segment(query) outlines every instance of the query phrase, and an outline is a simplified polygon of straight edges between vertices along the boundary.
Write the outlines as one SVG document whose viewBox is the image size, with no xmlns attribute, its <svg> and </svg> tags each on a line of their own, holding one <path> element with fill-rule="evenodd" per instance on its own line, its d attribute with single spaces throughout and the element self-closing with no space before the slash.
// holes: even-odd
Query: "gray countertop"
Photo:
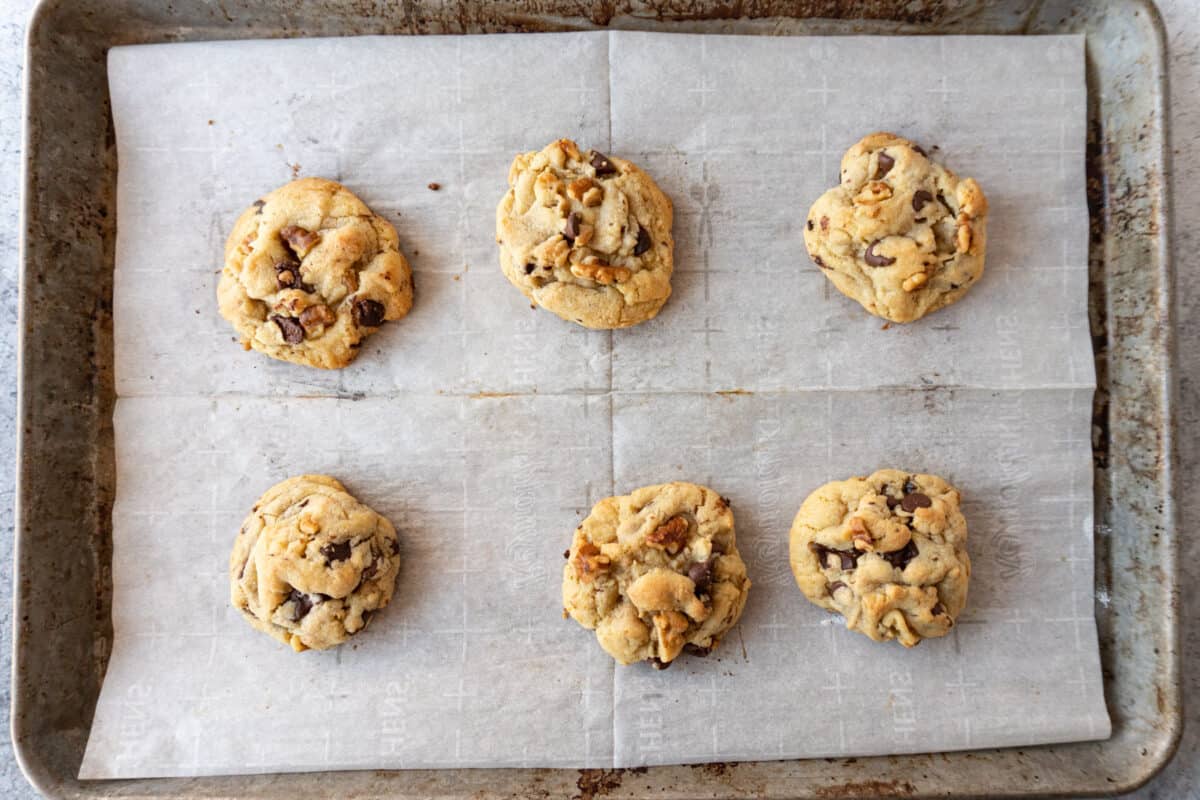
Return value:
<svg viewBox="0 0 1200 800">
<path fill-rule="evenodd" d="M 1200 283 L 1192 284 L 1191 277 L 1200 270 L 1200 259 L 1195 253 L 1200 241 L 1191 223 L 1200 219 L 1200 194 L 1189 190 L 1200 183 L 1200 44 L 1200 20 L 1194 0 L 1159 0 L 1169 37 L 1171 128 L 1174 168 L 1170 178 L 1174 196 L 1174 249 L 1177 277 L 1179 374 L 1178 437 L 1182 495 L 1179 499 L 1182 531 L 1200 519 L 1200 496 L 1189 492 L 1200 460 L 1200 443 L 1191 436 L 1200 417 L 1200 324 L 1192 314 L 1200 311 Z M 0 387 L 0 516 L 0 525 L 6 533 L 0 540 L 0 563 L 12 563 L 17 309 L 19 173 L 21 128 L 21 87 L 25 21 L 35 0 L 0 0 Z M 1200 725 L 1188 724 L 1177 756 L 1161 775 L 1129 798 L 1173 800 L 1200 796 Z M 1183 592 L 1184 629 L 1182 635 L 1186 695 L 1200 699 L 1200 670 L 1187 671 L 1187 665 L 1200 659 L 1200 592 Z M 0 797 L 29 799 L 38 795 L 28 786 L 15 762 L 10 741 L 0 737 Z M 1200 581 L 1200 537 L 1184 537 L 1180 561 L 1185 587 Z M 10 604 L 0 604 L 0 673 L 7 675 L 10 667 L 12 621 Z M 0 572 L 0 595 L 12 596 L 12 569 Z M 0 682 L 0 702 L 7 718 L 9 686 L 7 681 Z M 1200 702 L 1192 702 L 1188 711 L 1189 724 L 1198 721 Z"/>
</svg>

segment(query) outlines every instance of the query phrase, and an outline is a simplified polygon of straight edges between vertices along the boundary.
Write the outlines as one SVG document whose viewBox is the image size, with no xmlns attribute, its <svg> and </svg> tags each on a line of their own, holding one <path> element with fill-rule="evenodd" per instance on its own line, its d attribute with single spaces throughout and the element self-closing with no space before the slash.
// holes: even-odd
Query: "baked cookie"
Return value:
<svg viewBox="0 0 1200 800">
<path fill-rule="evenodd" d="M 391 598 L 400 562 L 396 531 L 386 519 L 350 495 L 336 479 L 319 475 L 301 475 L 272 486 L 257 502 L 238 533 L 229 562 L 232 603 L 254 627 L 290 645 L 296 650 L 333 648 L 364 628 L 373 613 L 387 606 Z"/>
<path fill-rule="evenodd" d="M 560 139 L 540 151 L 517 155 L 509 169 L 509 190 L 498 206 L 496 232 L 503 272 L 531 301 L 566 319 L 597 330 L 632 326 L 655 316 L 669 297 L 673 266 L 672 203 L 647 174 L 628 161 L 594 151 L 581 151 L 570 139 Z"/>
<path fill-rule="evenodd" d="M 219 312 L 234 325 L 246 349 L 253 348 L 275 359 L 322 368 L 341 368 L 353 361 L 364 338 L 386 322 L 404 317 L 413 305 L 410 267 L 398 248 L 398 237 L 391 223 L 378 216 L 344 186 L 321 178 L 302 178 L 275 190 L 258 200 L 238 218 L 226 242 L 225 261 L 218 287 Z"/>
<path fill-rule="evenodd" d="M 884 469 L 866 477 L 830 482 L 820 487 L 804 501 L 793 522 L 790 534 L 790 564 L 798 585 L 811 602 L 843 615 L 848 627 L 879 641 L 896 638 L 908 648 L 927 638 L 945 635 L 966 603 L 970 564 L 966 549 L 967 527 L 959 508 L 960 497 L 956 489 L 937 476 Z"/>
<path fill-rule="evenodd" d="M 987 201 L 974 179 L 959 179 L 954 173 L 931 160 L 925 151 L 910 141 L 889 133 L 872 133 L 847 150 L 841 162 L 841 184 L 822 195 L 811 207 L 803 234 L 810 257 L 842 293 L 863 305 L 871 313 L 894 322 L 910 322 L 956 301 L 982 276 L 985 260 Z"/>
<path fill-rule="evenodd" d="M 736 546 L 733 517 L 728 501 L 704 486 L 677 482 L 640 488 L 629 495 L 602 499 L 576 530 L 563 573 L 563 610 L 587 629 L 594 629 L 601 647 L 622 665 L 648 659 L 657 669 L 666 669 L 682 650 L 706 656 L 740 617 L 751 584 Z"/>
</svg>

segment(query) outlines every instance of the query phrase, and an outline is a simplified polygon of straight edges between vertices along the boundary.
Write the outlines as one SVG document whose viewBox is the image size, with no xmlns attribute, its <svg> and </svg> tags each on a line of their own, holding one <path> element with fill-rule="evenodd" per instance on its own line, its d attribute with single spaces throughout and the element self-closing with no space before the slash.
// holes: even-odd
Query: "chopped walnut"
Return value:
<svg viewBox="0 0 1200 800">
<path fill-rule="evenodd" d="M 299 226 L 289 225 L 280 229 L 280 236 L 300 258 L 304 258 L 320 241 L 320 235 Z"/>
<path fill-rule="evenodd" d="M 567 188 L 567 194 L 573 199 L 580 201 L 589 190 L 593 188 L 595 184 L 591 178 L 585 176 L 572 181 Z"/>
<path fill-rule="evenodd" d="M 243 254 L 248 255 L 252 252 L 253 247 L 253 243 L 257 238 L 257 231 L 253 231 L 244 238 L 239 247 L 239 249 Z"/>
<path fill-rule="evenodd" d="M 928 277 L 926 273 L 922 272 L 918 272 L 910 276 L 903 281 L 901 285 L 903 290 L 907 292 L 913 291 L 923 286 L 927 283 Z"/>
<path fill-rule="evenodd" d="M 686 541 L 689 526 L 687 521 L 683 516 L 677 515 L 669 519 L 647 535 L 646 542 L 651 547 L 664 550 L 672 555 L 679 552 Z"/>
<path fill-rule="evenodd" d="M 329 307 L 323 304 L 310 305 L 302 311 L 299 316 L 300 323 L 307 329 L 315 327 L 319 325 L 330 325 L 335 321 L 336 317 Z"/>
<path fill-rule="evenodd" d="M 855 549 L 868 552 L 874 551 L 875 547 L 871 534 L 861 517 L 852 517 L 849 521 L 847 527 L 851 535 L 852 542 Z"/>
<path fill-rule="evenodd" d="M 592 207 L 600 205 L 603 201 L 603 189 L 597 186 L 592 188 L 585 192 L 582 198 L 583 204 L 588 207 Z"/>
<path fill-rule="evenodd" d="M 580 246 L 585 246 L 594 238 L 595 232 L 594 226 L 589 224 L 584 223 L 580 225 L 579 232 L 575 239 L 575 245 Z"/>
<path fill-rule="evenodd" d="M 672 661 L 681 651 L 685 643 L 683 635 L 686 631 L 689 623 L 684 615 L 676 611 L 667 611 L 653 615 L 653 620 L 659 644 L 659 659 L 665 662 Z"/>
<path fill-rule="evenodd" d="M 958 252 L 968 252 L 970 248 L 972 239 L 970 221 L 966 214 L 960 213 L 957 221 L 958 227 L 956 233 L 956 248 Z"/>
<path fill-rule="evenodd" d="M 573 564 L 579 579 L 585 582 L 593 581 L 601 573 L 607 570 L 611 562 L 608 556 L 601 554 L 597 546 L 589 542 L 584 542 L 579 547 Z"/>
<path fill-rule="evenodd" d="M 867 205 L 879 203 L 892 197 L 892 189 L 888 184 L 882 181 L 871 181 L 866 184 L 854 198 L 854 202 L 858 204 Z"/>
<path fill-rule="evenodd" d="M 571 272 L 577 277 L 588 279 L 604 285 L 619 283 L 629 280 L 633 273 L 629 268 L 609 265 L 594 259 L 589 259 L 584 263 L 576 263 L 571 265 Z"/>
<path fill-rule="evenodd" d="M 576 143 L 572 140 L 563 138 L 557 141 L 558 147 L 570 160 L 581 161 L 581 156 Z"/>
<path fill-rule="evenodd" d="M 557 267 L 566 267 L 571 249 L 570 245 L 561 234 L 555 234 L 534 249 L 533 255 L 538 264 L 552 264 Z"/>
</svg>

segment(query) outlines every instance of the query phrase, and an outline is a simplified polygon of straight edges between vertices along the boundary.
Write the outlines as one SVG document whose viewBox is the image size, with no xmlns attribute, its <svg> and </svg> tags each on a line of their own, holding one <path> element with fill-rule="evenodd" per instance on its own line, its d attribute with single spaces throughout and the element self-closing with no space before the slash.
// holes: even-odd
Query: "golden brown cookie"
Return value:
<svg viewBox="0 0 1200 800">
<path fill-rule="evenodd" d="M 896 639 L 906 646 L 948 633 L 966 602 L 971 565 L 966 550 L 967 524 L 960 510 L 959 491 L 937 476 L 885 469 L 868 476 L 827 483 L 812 493 L 801 506 L 793 522 L 790 537 L 790 563 L 797 583 L 810 602 L 843 615 L 848 627 L 879 641 Z"/>
<path fill-rule="evenodd" d="M 229 563 L 232 602 L 253 627 L 291 645 L 295 650 L 324 649 L 340 644 L 366 627 L 371 615 L 389 605 L 400 563 L 399 548 L 395 530 L 389 521 L 351 496 L 337 480 L 323 475 L 300 475 L 273 486 L 258 500 L 236 537 Z"/>
<path fill-rule="evenodd" d="M 328 369 L 342 368 L 354 360 L 364 338 L 386 322 L 403 318 L 412 306 L 412 280 L 409 265 L 400 252 L 395 228 L 339 183 L 318 178 L 301 178 L 269 193 L 246 210 L 236 222 L 226 244 L 225 263 L 217 289 L 220 313 L 234 325 L 246 349 L 252 348 L 279 360 Z"/>
<path fill-rule="evenodd" d="M 870 134 L 850 148 L 841 161 L 841 184 L 825 193 L 813 204 L 805 225 L 804 240 L 812 260 L 843 294 L 859 302 L 871 313 L 894 322 L 910 322 L 959 300 L 983 274 L 986 246 L 987 200 L 974 179 L 959 179 L 954 173 L 933 161 L 921 147 L 890 133 Z"/>
<path fill-rule="evenodd" d="M 673 264 L 672 203 L 645 172 L 626 160 L 594 151 L 581 151 L 573 141 L 561 138 L 541 151 L 521 154 L 514 159 L 509 174 L 509 190 L 497 208 L 496 233 L 504 275 L 535 304 L 588 328 L 605 329 L 627 327 L 655 317 L 670 295 Z"/>
<path fill-rule="evenodd" d="M 563 602 L 565 612 L 587 629 L 594 629 L 601 647 L 622 665 L 645 660 L 663 670 L 683 651 L 706 656 L 740 617 L 751 584 L 736 546 L 733 516 L 728 502 L 710 488 L 679 482 L 640 488 L 625 496 L 607 498 L 597 503 L 575 532 L 563 574 Z"/>
</svg>

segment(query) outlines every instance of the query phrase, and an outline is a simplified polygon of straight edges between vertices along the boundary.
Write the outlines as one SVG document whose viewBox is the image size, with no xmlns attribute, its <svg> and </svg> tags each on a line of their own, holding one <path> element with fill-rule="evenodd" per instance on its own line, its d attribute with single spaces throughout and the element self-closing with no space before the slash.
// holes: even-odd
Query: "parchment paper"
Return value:
<svg viewBox="0 0 1200 800">
<path fill-rule="evenodd" d="M 1085 98 L 1082 37 L 769 38 L 600 33 L 546 35 L 376 38 L 116 47 L 108 60 L 120 165 L 115 302 L 117 381 L 112 653 L 80 776 L 97 778 L 328 769 L 475 766 L 604 766 L 930 751 L 1108 737 L 1093 611 L 1090 419 L 1094 383 L 1086 309 Z M 411 316 L 376 333 L 350 369 L 323 373 L 241 352 L 213 297 L 225 233 L 242 207 L 296 174 L 338 178 L 394 222 L 415 270 L 416 304 Z M 743 620 L 709 659 L 681 659 L 669 672 L 615 667 L 588 633 L 560 616 L 562 553 L 577 522 L 600 497 L 672 478 L 706 482 L 730 498 L 753 587 Z M 531 308 L 498 270 L 493 217 L 512 155 L 562 136 L 639 161 L 675 201 L 676 293 L 656 320 L 623 332 L 590 332 Z M 889 465 L 944 474 L 963 491 L 974 571 L 968 607 L 951 636 L 909 649 L 871 642 L 803 599 L 787 569 L 787 529 L 799 502 L 820 483 Z M 991 205 L 987 274 L 963 301 L 916 324 L 888 328 L 832 289 L 805 256 L 800 227 L 810 202 L 835 181 L 842 151 L 876 128 L 910 135 L 985 188 Z M 405 559 L 393 605 L 346 647 L 298 655 L 248 627 L 228 604 L 227 556 L 240 521 L 264 488 L 301 471 L 331 473 L 398 525 Z"/>
</svg>

